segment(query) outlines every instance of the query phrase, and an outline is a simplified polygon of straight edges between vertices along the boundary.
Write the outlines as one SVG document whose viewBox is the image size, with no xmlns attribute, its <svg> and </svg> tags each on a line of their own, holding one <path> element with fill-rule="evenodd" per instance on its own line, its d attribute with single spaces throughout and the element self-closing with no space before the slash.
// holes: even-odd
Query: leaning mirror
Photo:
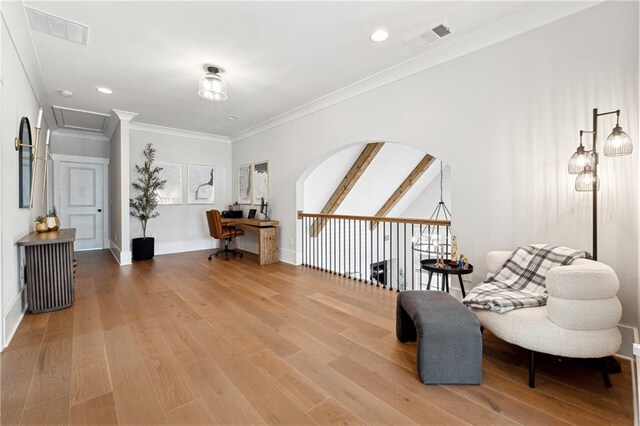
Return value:
<svg viewBox="0 0 640 426">
<path fill-rule="evenodd" d="M 19 208 L 30 208 L 30 199 L 32 179 L 32 171 L 33 157 L 31 133 L 30 123 L 27 117 L 22 117 L 19 129 L 19 154 L 18 158 L 19 178 Z M 16 141 L 17 146 L 18 141 Z"/>
</svg>

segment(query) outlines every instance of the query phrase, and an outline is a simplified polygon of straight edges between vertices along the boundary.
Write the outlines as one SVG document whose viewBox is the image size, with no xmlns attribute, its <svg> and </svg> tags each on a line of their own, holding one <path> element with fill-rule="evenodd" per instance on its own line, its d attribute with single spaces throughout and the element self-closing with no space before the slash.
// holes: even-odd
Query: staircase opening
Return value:
<svg viewBox="0 0 640 426">
<path fill-rule="evenodd" d="M 434 155 L 407 145 L 389 142 L 373 141 L 345 146 L 320 158 L 302 174 L 297 183 L 298 231 L 298 260 L 304 265 L 394 290 L 440 288 L 445 285 L 434 275 L 429 286 L 429 273 L 420 267 L 421 261 L 438 257 L 439 252 L 445 258 L 450 257 L 452 249 L 451 220 L 451 167 L 437 159 Z"/>
</svg>

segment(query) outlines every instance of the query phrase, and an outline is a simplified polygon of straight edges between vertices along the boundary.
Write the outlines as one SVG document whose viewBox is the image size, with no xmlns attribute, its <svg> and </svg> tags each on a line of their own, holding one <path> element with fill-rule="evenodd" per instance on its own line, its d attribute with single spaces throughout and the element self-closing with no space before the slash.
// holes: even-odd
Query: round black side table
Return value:
<svg viewBox="0 0 640 426">
<path fill-rule="evenodd" d="M 444 260 L 445 268 L 440 268 L 435 265 L 437 259 L 425 259 L 421 261 L 421 267 L 429 272 L 429 278 L 427 286 L 427 290 L 429 290 L 432 279 L 434 273 L 442 274 L 443 278 L 443 290 L 449 293 L 449 275 L 457 275 L 458 277 L 463 298 L 466 297 L 465 289 L 463 284 L 462 275 L 473 273 L 473 265 L 468 264 L 466 268 L 459 268 L 461 267 L 451 265 L 449 259 Z"/>
</svg>

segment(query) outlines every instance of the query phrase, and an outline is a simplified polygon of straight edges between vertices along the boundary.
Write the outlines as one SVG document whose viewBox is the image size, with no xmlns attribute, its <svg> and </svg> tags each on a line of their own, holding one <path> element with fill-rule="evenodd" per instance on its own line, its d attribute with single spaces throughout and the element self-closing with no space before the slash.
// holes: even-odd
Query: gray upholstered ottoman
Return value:
<svg viewBox="0 0 640 426">
<path fill-rule="evenodd" d="M 420 380 L 426 384 L 480 384 L 482 380 L 482 338 L 479 322 L 474 314 L 465 306 L 448 293 L 437 291 L 404 291 L 398 294 L 396 331 L 398 340 L 402 342 L 417 341 L 417 367 Z"/>
</svg>

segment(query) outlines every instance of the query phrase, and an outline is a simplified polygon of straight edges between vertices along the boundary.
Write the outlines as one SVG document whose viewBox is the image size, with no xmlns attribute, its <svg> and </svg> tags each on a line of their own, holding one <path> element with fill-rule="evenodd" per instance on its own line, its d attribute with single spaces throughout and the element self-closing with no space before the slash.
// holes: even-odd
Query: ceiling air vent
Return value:
<svg viewBox="0 0 640 426">
<path fill-rule="evenodd" d="M 88 41 L 88 26 L 59 17 L 31 7 L 25 6 L 26 11 L 30 27 L 33 31 L 37 31 L 83 45 L 87 45 Z"/>
<path fill-rule="evenodd" d="M 429 30 L 419 34 L 411 37 L 405 40 L 405 43 L 415 49 L 423 47 L 436 41 L 452 33 L 451 32 L 450 27 L 443 23 Z"/>
</svg>

